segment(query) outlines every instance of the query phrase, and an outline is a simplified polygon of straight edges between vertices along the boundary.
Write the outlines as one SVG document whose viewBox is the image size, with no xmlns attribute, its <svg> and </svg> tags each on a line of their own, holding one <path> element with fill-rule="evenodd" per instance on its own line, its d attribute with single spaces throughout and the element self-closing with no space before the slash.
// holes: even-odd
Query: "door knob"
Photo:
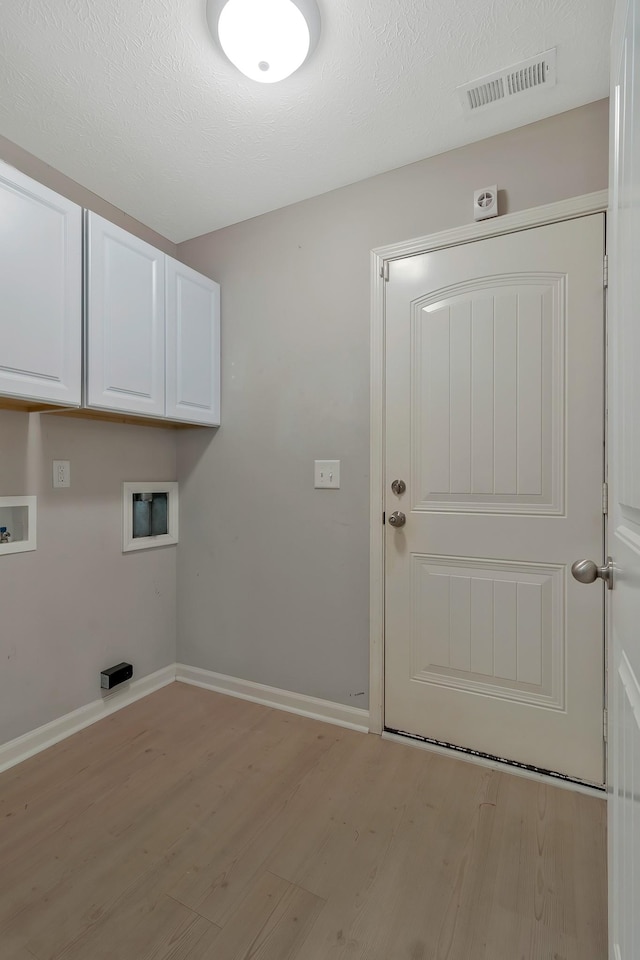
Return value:
<svg viewBox="0 0 640 960">
<path fill-rule="evenodd" d="M 613 588 L 613 562 L 611 557 L 608 557 L 606 565 L 599 567 L 594 561 L 586 559 L 576 560 L 571 567 L 571 573 L 576 580 L 582 583 L 589 584 L 594 582 L 600 577 L 606 584 L 609 590 Z"/>
<path fill-rule="evenodd" d="M 404 513 L 398 511 L 394 511 L 389 517 L 389 524 L 394 527 L 397 528 L 404 526 L 406 522 L 406 517 Z"/>
<path fill-rule="evenodd" d="M 403 494 L 406 490 L 406 482 L 400 479 L 396 479 L 391 483 L 391 488 L 394 494 L 399 495 Z"/>
</svg>

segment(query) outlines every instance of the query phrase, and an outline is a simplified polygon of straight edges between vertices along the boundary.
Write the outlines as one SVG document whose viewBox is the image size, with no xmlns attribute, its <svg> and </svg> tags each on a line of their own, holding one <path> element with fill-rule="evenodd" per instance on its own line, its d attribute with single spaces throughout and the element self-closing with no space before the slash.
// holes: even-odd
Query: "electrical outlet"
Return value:
<svg viewBox="0 0 640 960">
<path fill-rule="evenodd" d="M 70 471 L 70 461 L 62 460 L 53 460 L 53 488 L 67 488 L 71 486 Z"/>
</svg>

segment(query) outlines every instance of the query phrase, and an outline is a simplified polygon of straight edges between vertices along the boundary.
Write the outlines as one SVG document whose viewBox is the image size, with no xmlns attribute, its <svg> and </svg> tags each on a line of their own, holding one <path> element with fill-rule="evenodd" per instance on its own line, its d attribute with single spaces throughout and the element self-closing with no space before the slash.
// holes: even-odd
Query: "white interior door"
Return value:
<svg viewBox="0 0 640 960">
<path fill-rule="evenodd" d="M 386 292 L 386 520 L 385 727 L 600 784 L 604 777 L 603 714 L 603 589 L 580 585 L 570 577 L 571 561 L 581 557 L 601 558 L 603 546 L 604 215 L 598 214 L 391 262 Z M 407 515 L 404 527 L 390 526 L 394 510 Z M 407 490 L 397 496 L 392 489 L 393 480 L 403 480 Z"/>
<path fill-rule="evenodd" d="M 610 956 L 616 960 L 636 960 L 640 955 L 640 693 L 640 265 L 640 123 L 638 119 L 638 57 L 640 12 L 638 0 L 620 0 L 616 8 L 612 49 L 612 137 L 609 237 L 610 280 L 609 295 L 609 449 L 610 490 L 609 549 L 614 561 L 614 588 L 610 595 L 609 694 L 610 740 L 609 744 Z"/>
</svg>

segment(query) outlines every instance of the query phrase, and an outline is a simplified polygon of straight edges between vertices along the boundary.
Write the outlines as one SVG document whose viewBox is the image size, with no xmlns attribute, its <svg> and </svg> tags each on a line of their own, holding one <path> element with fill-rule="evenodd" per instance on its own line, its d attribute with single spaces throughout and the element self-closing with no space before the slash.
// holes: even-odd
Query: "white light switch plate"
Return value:
<svg viewBox="0 0 640 960">
<path fill-rule="evenodd" d="M 314 487 L 317 489 L 340 489 L 340 460 L 314 460 Z"/>
<path fill-rule="evenodd" d="M 71 486 L 70 473 L 70 461 L 53 460 L 53 488 L 67 488 Z"/>
</svg>

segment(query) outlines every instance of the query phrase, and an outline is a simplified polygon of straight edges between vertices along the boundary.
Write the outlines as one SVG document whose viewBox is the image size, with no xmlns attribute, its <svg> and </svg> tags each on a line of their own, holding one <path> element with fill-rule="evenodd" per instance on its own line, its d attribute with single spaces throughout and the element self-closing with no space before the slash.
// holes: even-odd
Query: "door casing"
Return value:
<svg viewBox="0 0 640 960">
<path fill-rule="evenodd" d="M 395 244 L 371 250 L 370 416 L 370 679 L 369 728 L 372 733 L 381 734 L 384 729 L 384 648 L 385 544 L 383 520 L 384 501 L 385 401 L 385 286 L 389 261 L 416 255 L 595 213 L 607 212 L 608 191 L 604 190 L 449 230 Z"/>
</svg>

